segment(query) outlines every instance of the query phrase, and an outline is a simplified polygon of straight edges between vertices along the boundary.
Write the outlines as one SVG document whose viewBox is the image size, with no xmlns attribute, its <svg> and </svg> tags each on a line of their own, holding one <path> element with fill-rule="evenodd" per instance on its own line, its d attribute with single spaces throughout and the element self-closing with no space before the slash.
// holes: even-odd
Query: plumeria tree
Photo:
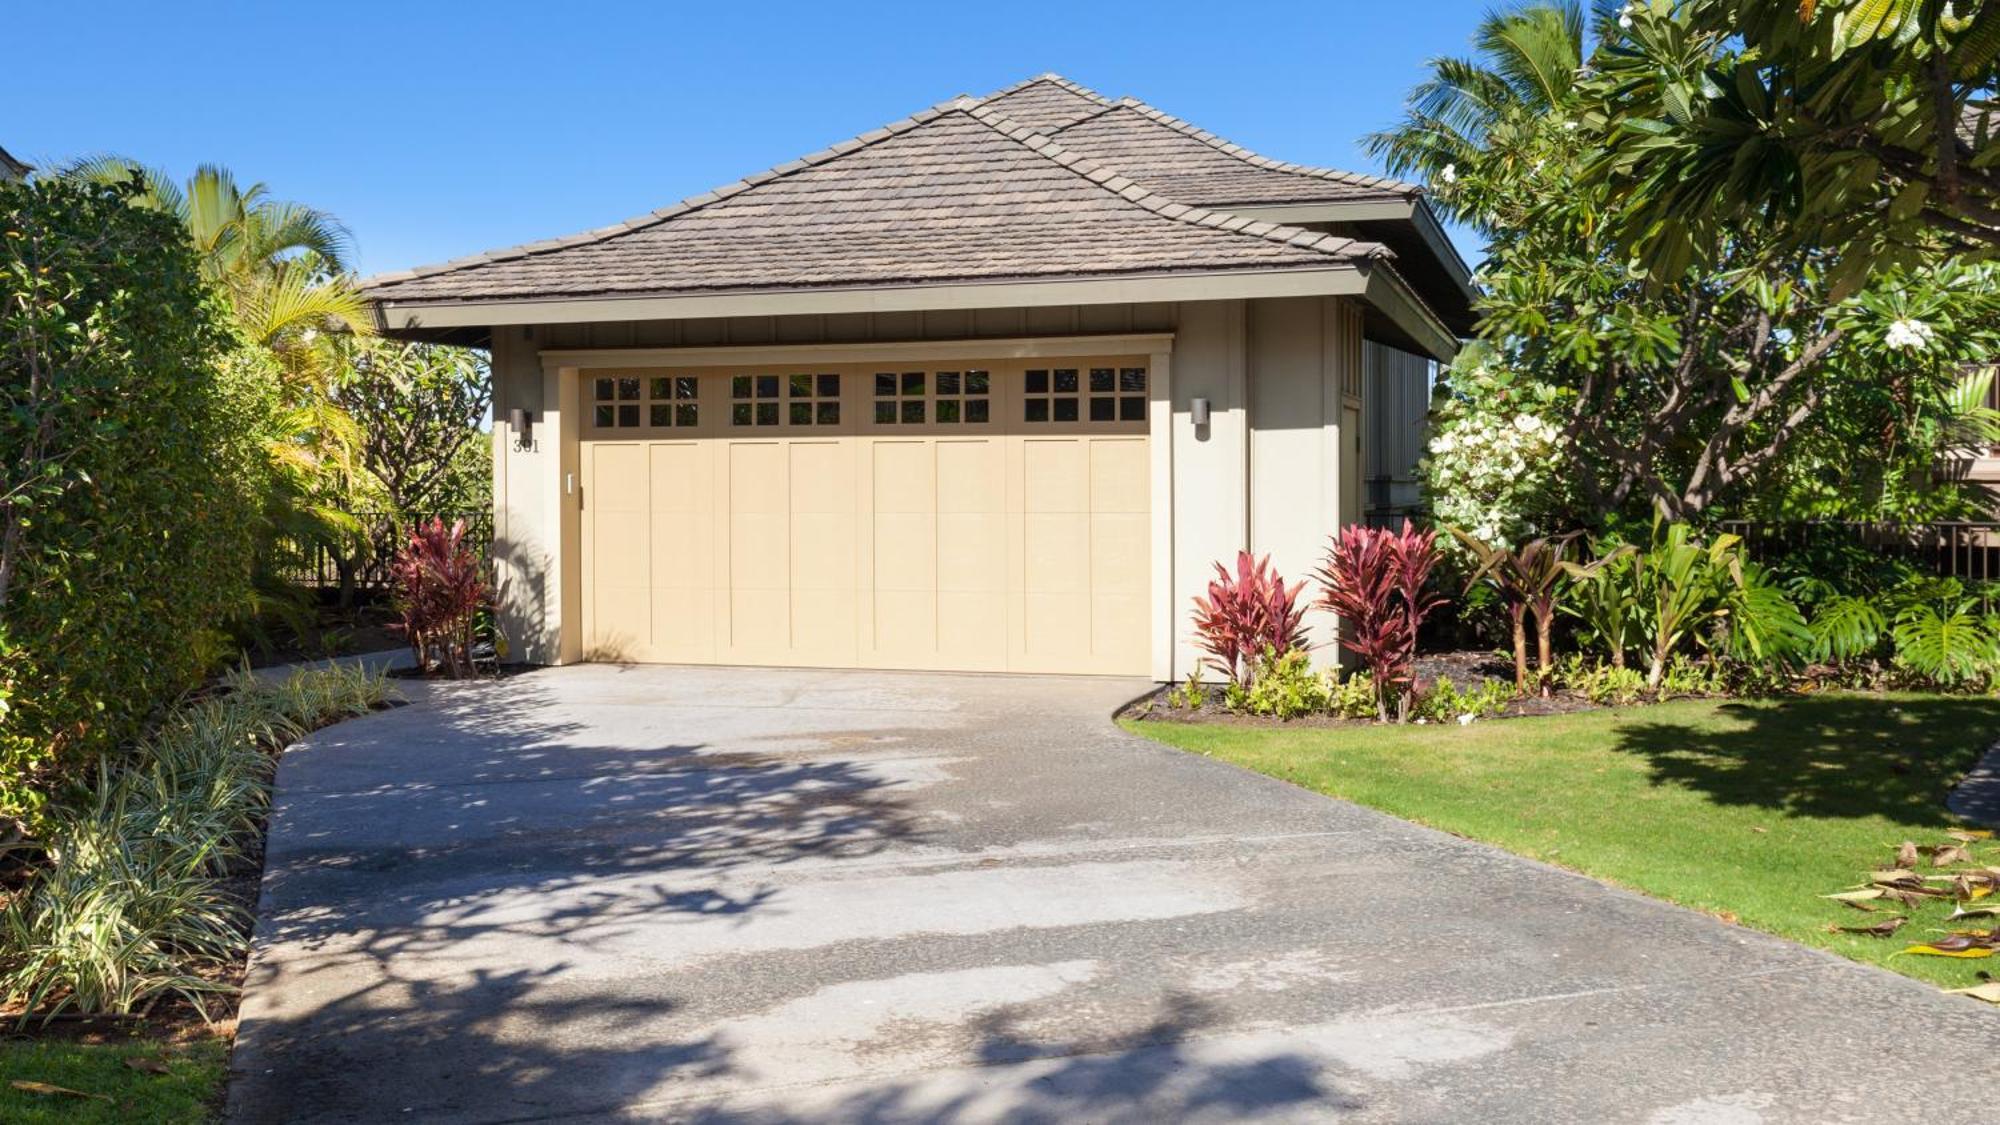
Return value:
<svg viewBox="0 0 2000 1125">
<path fill-rule="evenodd" d="M 1850 506 L 1842 515 L 1881 515 L 1884 500 L 1920 492 L 1934 513 L 1946 493 L 1931 477 L 1940 435 L 1965 431 L 1956 420 L 1934 425 L 1964 404 L 1964 372 L 1990 359 L 2000 318 L 2000 281 L 1991 268 L 1938 254 L 1854 276 L 1834 250 L 1793 240 L 1770 222 L 1740 221 L 1712 240 L 1713 254 L 1685 263 L 1649 261 L 1631 238 L 1614 189 L 1601 172 L 1628 88 L 1606 78 L 1605 63 L 1652 25 L 1628 8 L 1607 13 L 1577 78 L 1553 98 L 1512 100 L 1432 180 L 1442 204 L 1490 236 L 1479 332 L 1488 349 L 1449 370 L 1430 473 L 1433 505 L 1464 505 L 1451 522 L 1507 539 L 1525 529 L 1500 527 L 1505 502 L 1524 493 L 1501 482 L 1525 438 L 1534 438 L 1580 515 L 1690 518 L 1729 508 L 1777 513 L 1803 480 L 1824 482 Z M 1487 393 L 1493 384 L 1534 388 L 1532 395 Z M 1421 119 L 1411 149 L 1422 155 Z M 1545 440 L 1537 419 L 1555 428 Z"/>
</svg>

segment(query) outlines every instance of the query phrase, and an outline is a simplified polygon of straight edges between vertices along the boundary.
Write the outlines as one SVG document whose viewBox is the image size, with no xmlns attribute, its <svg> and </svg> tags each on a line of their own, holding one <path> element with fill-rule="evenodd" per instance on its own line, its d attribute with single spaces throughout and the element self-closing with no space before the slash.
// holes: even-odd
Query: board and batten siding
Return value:
<svg viewBox="0 0 2000 1125">
<path fill-rule="evenodd" d="M 1370 341 L 1364 345 L 1365 394 L 1370 403 L 1366 439 L 1366 511 L 1372 519 L 1392 520 L 1416 510 L 1423 501 L 1416 465 L 1425 453 L 1427 419 L 1436 366 L 1431 359 Z"/>
<path fill-rule="evenodd" d="M 1174 337 L 1168 376 L 1170 414 L 1151 431 L 1165 458 L 1152 505 L 1170 525 L 1166 558 L 1154 560 L 1155 627 L 1161 637 L 1154 675 L 1178 679 L 1198 667 L 1200 656 L 1189 627 L 1189 603 L 1204 592 L 1215 562 L 1229 562 L 1242 547 L 1268 554 L 1292 581 L 1308 577 L 1338 526 L 1361 519 L 1368 449 L 1387 438 L 1363 432 L 1369 413 L 1360 306 L 1339 296 L 1274 299 L 560 325 L 496 328 L 492 344 L 495 430 L 495 547 L 502 625 L 516 659 L 555 664 L 578 653 L 564 651 L 565 622 L 572 633 L 579 614 L 574 574 L 581 548 L 560 544 L 562 503 L 572 503 L 570 474 L 577 473 L 575 404 L 564 416 L 561 380 L 540 361 L 543 350 L 850 344 L 1172 332 Z M 526 444 L 507 429 L 510 409 L 525 409 L 533 424 Z M 1315 626 L 1322 661 L 1334 658 L 1330 623 Z M 1210 421 L 1197 428 L 1190 413 L 1196 397 L 1209 400 Z"/>
</svg>

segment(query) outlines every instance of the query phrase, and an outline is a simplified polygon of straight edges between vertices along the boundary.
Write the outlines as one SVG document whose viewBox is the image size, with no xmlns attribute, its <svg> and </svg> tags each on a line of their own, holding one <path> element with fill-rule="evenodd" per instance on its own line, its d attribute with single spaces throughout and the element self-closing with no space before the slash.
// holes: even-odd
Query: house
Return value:
<svg viewBox="0 0 2000 1125">
<path fill-rule="evenodd" d="M 1338 527 L 1364 518 L 1366 434 L 1418 425 L 1430 362 L 1450 357 L 1471 324 L 1470 282 L 1418 186 L 1262 158 L 1132 98 L 1114 100 L 1051 74 L 981 97 L 963 97 L 622 224 L 371 279 L 364 286 L 386 334 L 490 347 L 495 384 L 495 544 L 504 629 L 517 656 L 540 663 L 594 660 L 1131 674 L 1176 679 L 1198 666 L 1186 610 L 1219 561 L 1248 546 L 1303 579 Z"/>
<path fill-rule="evenodd" d="M 20 180 L 25 178 L 32 170 L 32 166 L 22 162 L 7 152 L 4 148 L 0 148 L 0 182 Z"/>
</svg>

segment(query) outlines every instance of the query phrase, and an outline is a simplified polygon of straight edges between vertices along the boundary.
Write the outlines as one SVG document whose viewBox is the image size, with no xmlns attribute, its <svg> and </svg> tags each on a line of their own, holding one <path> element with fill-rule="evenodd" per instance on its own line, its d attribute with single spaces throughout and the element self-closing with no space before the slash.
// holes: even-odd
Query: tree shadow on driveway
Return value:
<svg viewBox="0 0 2000 1125">
<path fill-rule="evenodd" d="M 1616 748 L 1647 760 L 1654 783 L 1679 785 L 1704 794 L 1718 805 L 1763 807 L 1792 815 L 1835 818 L 1884 817 L 1911 825 L 1943 827 L 1951 823 L 1944 800 L 1954 785 L 2000 735 L 2000 701 L 1977 698 L 1830 696 L 1730 703 L 1718 709 L 1730 723 L 1721 729 L 1645 719 L 1618 724 Z"/>
</svg>

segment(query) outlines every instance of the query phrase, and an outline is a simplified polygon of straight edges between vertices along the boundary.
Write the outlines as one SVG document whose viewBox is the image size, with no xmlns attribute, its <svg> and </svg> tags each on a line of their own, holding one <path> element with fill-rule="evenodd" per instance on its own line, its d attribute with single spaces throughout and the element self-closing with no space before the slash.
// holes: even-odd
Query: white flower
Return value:
<svg viewBox="0 0 2000 1125">
<path fill-rule="evenodd" d="M 1523 413 L 1517 415 L 1513 422 L 1515 428 L 1523 434 L 1533 434 L 1539 429 L 1540 420 L 1529 414 Z"/>
<path fill-rule="evenodd" d="M 1884 338 L 1884 342 L 1887 347 L 1903 350 L 1924 350 L 1934 338 L 1934 331 L 1929 325 L 1922 321 L 1910 319 L 1899 319 L 1891 324 Z"/>
<path fill-rule="evenodd" d="M 1440 171 L 1438 179 L 1447 184 L 1455 183 L 1457 179 L 1457 175 L 1455 163 L 1449 163 Z"/>
<path fill-rule="evenodd" d="M 301 334 L 301 341 L 308 344 L 312 343 L 317 337 L 318 333 L 315 329 L 308 327 Z"/>
</svg>

